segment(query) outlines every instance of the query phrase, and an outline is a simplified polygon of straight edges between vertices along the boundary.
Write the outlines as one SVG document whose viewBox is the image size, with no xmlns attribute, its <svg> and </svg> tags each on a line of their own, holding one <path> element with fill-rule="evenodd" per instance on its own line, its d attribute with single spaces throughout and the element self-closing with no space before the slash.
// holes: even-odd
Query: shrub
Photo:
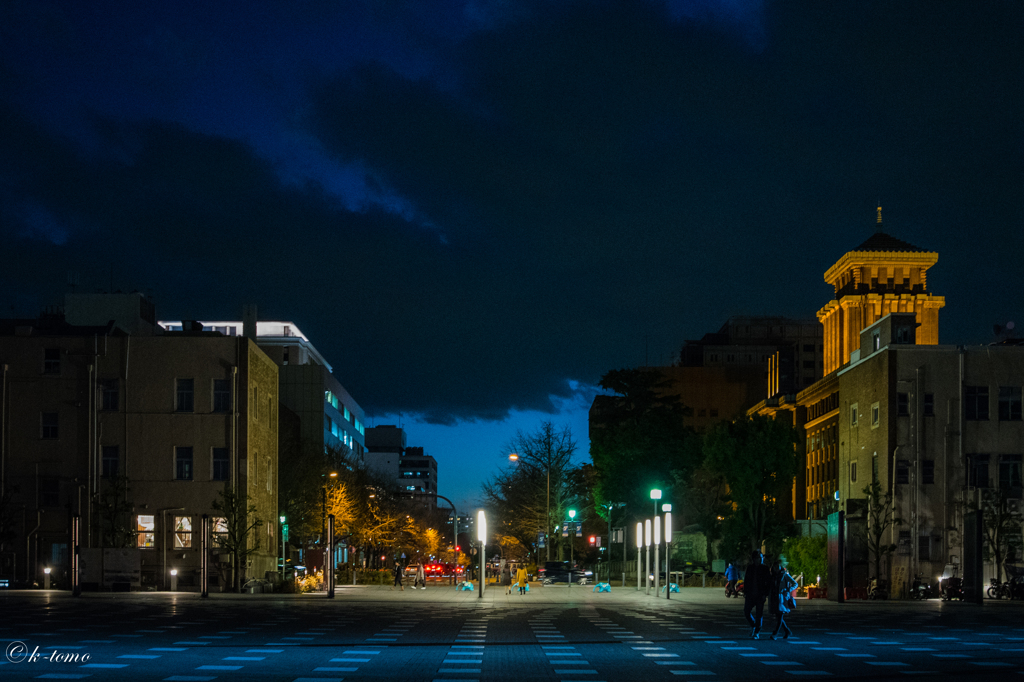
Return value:
<svg viewBox="0 0 1024 682">
<path fill-rule="evenodd" d="M 783 545 L 782 555 L 788 564 L 789 571 L 795 577 L 802 573 L 804 577 L 804 584 L 814 584 L 818 575 L 825 581 L 828 572 L 827 551 L 827 536 L 823 535 L 787 538 Z"/>
</svg>

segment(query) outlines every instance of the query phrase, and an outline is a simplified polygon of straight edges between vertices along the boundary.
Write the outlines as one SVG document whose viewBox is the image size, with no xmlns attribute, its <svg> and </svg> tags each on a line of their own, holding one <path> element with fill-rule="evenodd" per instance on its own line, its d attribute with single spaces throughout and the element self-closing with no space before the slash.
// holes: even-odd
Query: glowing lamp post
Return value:
<svg viewBox="0 0 1024 682">
<path fill-rule="evenodd" d="M 659 489 L 652 489 L 650 492 L 650 498 L 654 503 L 654 515 L 657 516 L 658 514 L 658 501 L 662 499 L 662 491 Z"/>
<path fill-rule="evenodd" d="M 482 599 L 485 588 L 486 578 L 485 574 L 486 558 L 486 549 L 487 529 L 485 511 L 478 511 L 477 524 L 478 540 L 480 544 L 480 585 L 479 598 Z"/>
<path fill-rule="evenodd" d="M 655 561 L 654 584 L 654 591 L 656 597 L 658 593 L 660 581 L 660 558 L 661 528 L 661 520 L 660 516 L 655 516 L 653 521 L 654 533 Z"/>
<path fill-rule="evenodd" d="M 670 504 L 666 504 L 662 507 L 665 514 L 664 528 L 666 545 L 666 598 L 670 599 L 672 581 L 670 567 L 672 539 L 672 521 L 671 510 L 672 508 Z"/>
<path fill-rule="evenodd" d="M 51 568 L 47 567 L 43 569 L 44 575 L 44 589 L 49 590 L 50 588 L 50 582 Z"/>
<path fill-rule="evenodd" d="M 170 569 L 170 590 L 175 593 L 177 589 L 177 584 L 178 578 L 177 573 L 177 569 Z"/>
<path fill-rule="evenodd" d="M 650 595 L 650 584 L 651 580 L 650 571 L 650 549 L 652 538 L 652 533 L 651 520 L 647 519 L 644 523 L 646 552 L 645 566 L 646 570 L 646 594 Z"/>
<path fill-rule="evenodd" d="M 637 561 L 637 591 L 640 591 L 641 587 L 641 550 L 643 546 L 643 524 L 638 521 L 636 531 Z"/>
<path fill-rule="evenodd" d="M 570 518 L 570 532 L 569 536 L 570 540 L 570 559 L 569 582 L 568 586 L 571 588 L 572 580 L 572 571 L 574 564 L 574 553 L 575 531 L 575 525 L 574 520 L 576 512 L 573 508 L 567 511 Z"/>
</svg>

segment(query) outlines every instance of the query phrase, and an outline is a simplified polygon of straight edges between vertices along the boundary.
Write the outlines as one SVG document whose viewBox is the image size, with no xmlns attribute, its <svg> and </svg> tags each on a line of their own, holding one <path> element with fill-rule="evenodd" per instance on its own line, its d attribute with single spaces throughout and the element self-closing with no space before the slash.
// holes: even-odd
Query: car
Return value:
<svg viewBox="0 0 1024 682">
<path fill-rule="evenodd" d="M 545 562 L 544 566 L 538 569 L 540 581 L 544 584 L 565 583 L 569 582 L 570 571 L 572 575 L 572 582 L 580 584 L 587 584 L 593 580 L 593 573 L 576 565 L 572 565 L 567 561 L 551 561 Z"/>
</svg>

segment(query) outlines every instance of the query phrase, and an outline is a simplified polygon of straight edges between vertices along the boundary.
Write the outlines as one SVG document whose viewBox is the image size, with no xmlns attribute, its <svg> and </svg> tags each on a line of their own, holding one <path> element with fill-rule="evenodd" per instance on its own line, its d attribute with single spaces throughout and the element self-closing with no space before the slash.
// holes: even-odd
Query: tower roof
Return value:
<svg viewBox="0 0 1024 682">
<path fill-rule="evenodd" d="M 927 253 L 928 251 L 904 241 L 882 232 L 876 232 L 859 246 L 852 250 L 854 252 L 916 252 Z"/>
</svg>

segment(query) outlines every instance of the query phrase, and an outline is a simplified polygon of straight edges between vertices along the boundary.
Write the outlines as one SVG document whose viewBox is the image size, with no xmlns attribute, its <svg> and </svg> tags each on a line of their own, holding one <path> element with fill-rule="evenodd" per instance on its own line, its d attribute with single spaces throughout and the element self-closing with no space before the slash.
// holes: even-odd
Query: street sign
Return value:
<svg viewBox="0 0 1024 682">
<path fill-rule="evenodd" d="M 583 536 L 582 527 L 582 522 L 575 522 L 575 533 L 576 537 L 581 537 Z"/>
<path fill-rule="evenodd" d="M 566 522 L 562 524 L 562 537 L 568 537 L 569 535 L 569 531 L 570 523 Z"/>
<path fill-rule="evenodd" d="M 611 541 L 612 543 L 621 544 L 625 542 L 625 529 L 622 527 L 612 528 L 612 534 Z"/>
<path fill-rule="evenodd" d="M 546 548 L 545 537 L 545 533 L 542 531 L 538 533 L 538 539 L 537 543 L 539 548 Z"/>
</svg>

